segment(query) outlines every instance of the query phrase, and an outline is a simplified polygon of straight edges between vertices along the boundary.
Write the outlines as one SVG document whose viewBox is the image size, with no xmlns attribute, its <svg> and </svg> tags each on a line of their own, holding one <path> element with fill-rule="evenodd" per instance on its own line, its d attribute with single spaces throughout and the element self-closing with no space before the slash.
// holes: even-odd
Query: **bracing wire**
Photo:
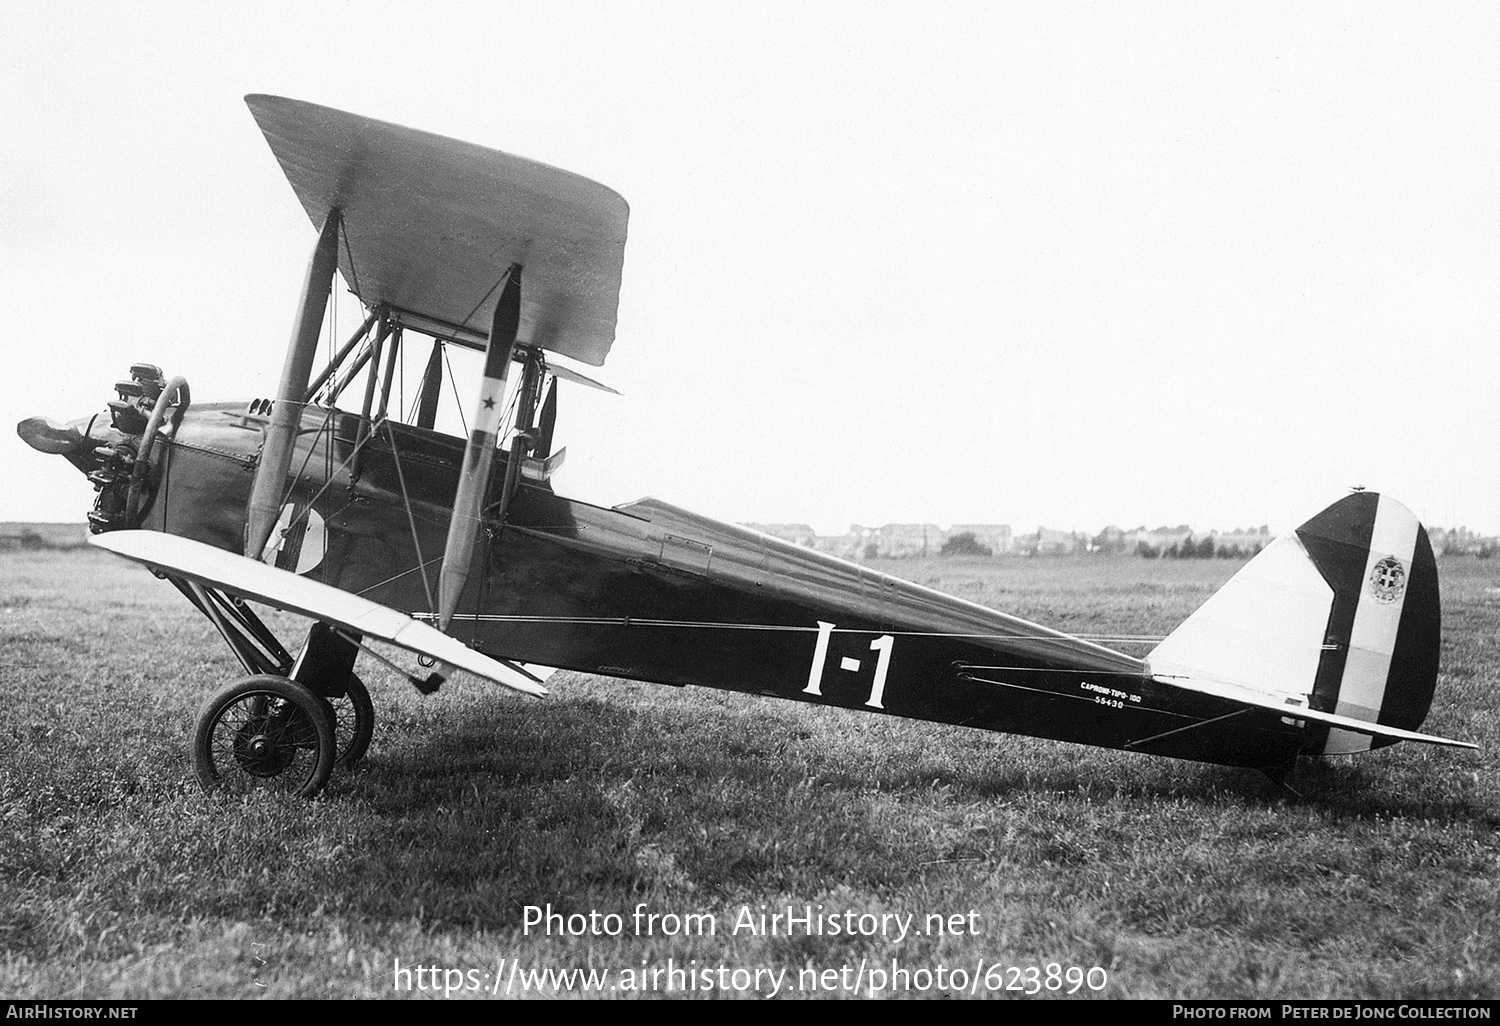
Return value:
<svg viewBox="0 0 1500 1026">
<path fill-rule="evenodd" d="M 421 572 L 421 577 L 429 608 L 434 619 L 437 615 L 437 609 L 426 570 L 427 564 L 423 557 L 413 511 L 406 484 L 394 433 L 390 420 L 386 418 L 385 425 L 402 494 L 403 504 L 406 511 L 413 542 Z"/>
<path fill-rule="evenodd" d="M 288 476 L 281 499 L 283 505 L 290 499 L 295 484 L 301 477 L 317 448 L 318 440 L 325 430 L 329 429 L 334 407 L 327 407 L 323 419 L 309 444 L 308 450 L 296 472 Z M 325 472 L 325 481 L 332 475 Z M 329 454 L 331 459 L 331 447 L 324 447 L 330 450 Z"/>
<path fill-rule="evenodd" d="M 447 371 L 449 388 L 452 394 L 461 424 L 463 437 L 467 438 L 469 434 L 463 410 L 462 403 L 457 391 L 456 382 L 448 354 L 448 348 L 445 344 L 442 350 L 444 364 Z"/>
</svg>

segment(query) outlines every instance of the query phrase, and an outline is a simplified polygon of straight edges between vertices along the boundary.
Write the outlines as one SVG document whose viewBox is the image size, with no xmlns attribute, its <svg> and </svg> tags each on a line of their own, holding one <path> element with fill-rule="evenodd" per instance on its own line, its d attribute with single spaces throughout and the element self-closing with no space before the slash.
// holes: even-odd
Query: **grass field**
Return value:
<svg viewBox="0 0 1500 1026">
<path fill-rule="evenodd" d="M 700 690 L 677 690 L 559 673 L 543 703 L 458 679 L 430 698 L 361 661 L 380 718 L 366 765 L 335 777 L 319 799 L 216 800 L 196 787 L 186 737 L 205 694 L 240 671 L 217 636 L 171 587 L 134 566 L 86 551 L 0 554 L 0 997 L 389 997 L 426 997 L 521 970 L 608 970 L 607 984 L 666 988 L 665 968 L 783 971 L 781 995 L 871 993 L 875 978 L 853 967 L 926 970 L 929 996 L 958 968 L 979 995 L 996 983 L 1065 994 L 1068 968 L 1098 969 L 1082 997 L 1500 997 L 1500 728 L 1493 688 L 1500 675 L 1500 560 L 1442 560 L 1445 625 L 1442 679 L 1426 730 L 1481 743 L 1480 754 L 1409 745 L 1304 768 L 1295 802 L 1254 773 Z M 1236 562 L 1120 559 L 907 560 L 880 568 L 1062 629 L 1162 634 L 1178 623 L 1240 565 Z M 964 935 L 768 937 L 730 931 L 742 909 L 781 911 L 789 904 L 834 913 L 960 916 Z M 527 905 L 623 916 L 620 937 L 550 937 L 522 931 Z M 636 936 L 631 912 L 716 916 L 715 936 Z M 398 975 L 395 964 L 473 972 L 469 976 Z"/>
</svg>

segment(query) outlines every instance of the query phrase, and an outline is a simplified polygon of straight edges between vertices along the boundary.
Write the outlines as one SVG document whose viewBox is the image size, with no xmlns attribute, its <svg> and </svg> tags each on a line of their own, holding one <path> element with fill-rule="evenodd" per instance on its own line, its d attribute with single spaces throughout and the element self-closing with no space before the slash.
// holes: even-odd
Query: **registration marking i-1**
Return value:
<svg viewBox="0 0 1500 1026">
<path fill-rule="evenodd" d="M 870 695 L 864 704 L 869 708 L 884 709 L 883 697 L 894 641 L 892 635 L 882 635 L 870 643 L 870 650 L 878 653 Z M 822 697 L 821 683 L 826 663 L 829 640 L 835 627 L 834 623 L 818 621 L 818 633 L 807 684 L 802 693 Z M 850 657 L 841 657 L 840 670 L 858 672 L 861 667 L 861 661 Z"/>
</svg>

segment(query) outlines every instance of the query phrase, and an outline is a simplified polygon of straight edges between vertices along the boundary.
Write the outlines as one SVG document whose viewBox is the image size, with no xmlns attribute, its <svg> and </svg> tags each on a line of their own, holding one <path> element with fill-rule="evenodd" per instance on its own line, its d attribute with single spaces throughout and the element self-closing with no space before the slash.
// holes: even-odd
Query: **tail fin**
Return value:
<svg viewBox="0 0 1500 1026">
<path fill-rule="evenodd" d="M 1425 530 L 1410 511 L 1392 499 L 1367 491 L 1345 497 L 1263 550 L 1148 656 L 1152 674 L 1168 681 L 1246 688 L 1278 703 L 1407 731 L 1417 731 L 1427 715 L 1435 690 L 1440 642 L 1440 605 L 1435 562 Z M 1309 722 L 1309 750 L 1323 754 L 1346 754 L 1394 743 L 1394 739 Z"/>
</svg>

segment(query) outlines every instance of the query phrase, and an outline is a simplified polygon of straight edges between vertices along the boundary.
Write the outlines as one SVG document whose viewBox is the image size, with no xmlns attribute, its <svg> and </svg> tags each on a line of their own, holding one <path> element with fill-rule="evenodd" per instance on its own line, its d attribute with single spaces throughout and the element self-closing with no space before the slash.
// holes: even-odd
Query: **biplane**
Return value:
<svg viewBox="0 0 1500 1026">
<path fill-rule="evenodd" d="M 1426 531 L 1403 505 L 1370 491 L 1349 494 L 1262 550 L 1192 616 L 1144 656 L 1133 655 L 650 498 L 607 509 L 557 494 L 551 481 L 565 453 L 552 447 L 560 383 L 603 388 L 577 368 L 602 366 L 614 341 L 629 208 L 618 194 L 586 178 L 508 154 L 304 102 L 253 94 L 246 102 L 316 231 L 276 395 L 237 402 L 197 402 L 186 381 L 147 363 L 132 366 L 105 410 L 69 423 L 32 417 L 18 431 L 33 448 L 67 458 L 95 485 L 91 541 L 165 578 L 215 626 L 246 673 L 208 696 L 192 732 L 195 772 L 208 789 L 273 788 L 309 796 L 366 752 L 374 727 L 373 702 L 355 670 L 359 654 L 396 666 L 425 694 L 458 669 L 537 697 L 548 667 L 677 686 L 698 685 L 1284 774 L 1300 755 L 1354 753 L 1403 741 L 1475 747 L 1418 732 L 1433 700 L 1441 639 L 1437 573 Z M 477 394 L 457 436 L 436 425 L 450 350 L 484 354 Z M 336 272 L 369 315 L 321 368 L 315 356 Z M 307 636 L 288 648 L 252 605 L 256 603 L 309 618 Z M 426 368 L 410 408 L 391 392 L 409 354 L 426 349 Z"/>
</svg>

